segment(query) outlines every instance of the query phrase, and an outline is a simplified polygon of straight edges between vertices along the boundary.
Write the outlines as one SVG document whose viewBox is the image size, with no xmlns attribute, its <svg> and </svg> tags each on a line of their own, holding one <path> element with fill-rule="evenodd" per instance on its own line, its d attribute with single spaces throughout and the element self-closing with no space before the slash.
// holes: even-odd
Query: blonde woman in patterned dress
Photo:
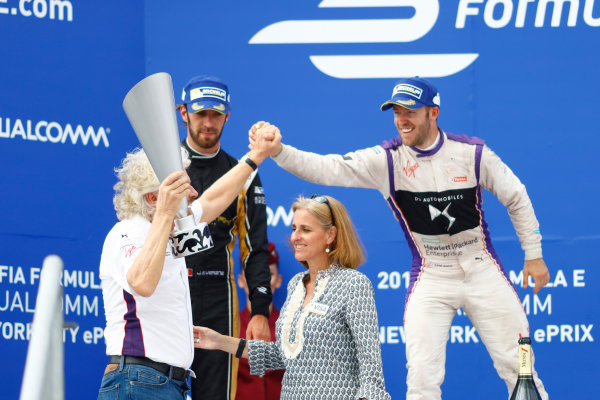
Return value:
<svg viewBox="0 0 600 400">
<path fill-rule="evenodd" d="M 226 351 L 240 357 L 248 357 L 252 375 L 263 375 L 266 370 L 285 369 L 281 394 L 283 400 L 332 399 L 391 399 L 385 389 L 378 332 L 378 322 L 372 284 L 366 276 L 356 270 L 364 261 L 363 251 L 345 207 L 338 201 L 329 196 L 315 195 L 310 198 L 299 197 L 292 207 L 294 212 L 291 241 L 296 259 L 308 269 L 293 277 L 288 285 L 287 296 L 276 325 L 276 342 L 242 339 L 225 336 L 203 327 L 194 327 L 196 347 Z"/>
</svg>

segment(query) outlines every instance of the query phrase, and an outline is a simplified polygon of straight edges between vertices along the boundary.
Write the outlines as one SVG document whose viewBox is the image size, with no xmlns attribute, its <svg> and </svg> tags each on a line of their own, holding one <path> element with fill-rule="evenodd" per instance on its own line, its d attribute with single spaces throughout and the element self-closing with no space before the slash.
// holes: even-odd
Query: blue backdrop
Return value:
<svg viewBox="0 0 600 400">
<path fill-rule="evenodd" d="M 599 0 L 457 0 L 349 0 L 197 2 L 193 0 L 132 2 L 104 1 L 101 7 L 91 2 L 2 0 L 0 4 L 0 166 L 0 337 L 2 398 L 18 398 L 42 260 L 52 252 L 64 258 L 65 319 L 79 323 L 78 329 L 65 331 L 66 399 L 95 398 L 106 361 L 102 330 L 104 322 L 98 267 L 103 238 L 116 220 L 112 206 L 114 169 L 126 152 L 139 145 L 121 107 L 124 95 L 139 79 L 156 72 L 171 73 L 177 101 L 188 78 L 205 73 L 217 75 L 230 85 L 232 113 L 221 142 L 230 154 L 241 157 L 247 149 L 247 130 L 256 120 L 268 120 L 281 128 L 286 143 L 318 153 L 341 153 L 377 144 L 396 135 L 391 113 L 379 112 L 379 105 L 389 97 L 396 77 L 419 74 L 430 78 L 441 92 L 440 126 L 447 131 L 482 137 L 526 184 L 541 225 L 545 259 L 552 275 L 551 284 L 534 297 L 531 290 L 518 289 L 529 317 L 538 371 L 553 399 L 592 397 L 594 382 L 599 373 L 597 335 L 599 295 L 598 266 L 593 249 L 600 247 L 599 217 L 593 204 L 599 193 L 591 166 L 598 145 L 600 14 Z M 290 205 L 298 194 L 326 193 L 340 199 L 347 207 L 368 250 L 368 262 L 360 269 L 371 279 L 376 290 L 386 385 L 393 398 L 403 398 L 406 389 L 402 315 L 410 258 L 403 235 L 381 196 L 376 191 L 318 186 L 299 180 L 267 160 L 260 170 L 269 208 L 269 238 L 279 246 L 284 282 L 302 268 L 285 247 L 291 224 Z M 466 315 L 456 315 L 449 339 L 444 398 L 506 399 L 506 390 Z M 513 281 L 520 286 L 523 254 L 504 207 L 488 193 L 483 202 L 495 245 Z M 275 304 L 280 308 L 286 290 L 275 293 Z"/>
</svg>

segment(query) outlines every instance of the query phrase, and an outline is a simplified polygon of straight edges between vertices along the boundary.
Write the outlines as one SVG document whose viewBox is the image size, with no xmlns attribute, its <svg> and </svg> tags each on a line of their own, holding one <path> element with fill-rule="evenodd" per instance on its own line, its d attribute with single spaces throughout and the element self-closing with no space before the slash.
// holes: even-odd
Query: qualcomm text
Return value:
<svg viewBox="0 0 600 400">
<path fill-rule="evenodd" d="M 37 141 L 45 143 L 64 144 L 69 142 L 74 145 L 79 144 L 86 146 L 90 143 L 97 147 L 101 144 L 108 149 L 109 143 L 107 136 L 110 132 L 110 128 L 99 127 L 95 128 L 90 125 L 86 128 L 79 124 L 74 127 L 69 123 L 63 125 L 57 122 L 23 120 L 19 119 L 4 118 L 0 117 L 0 138 L 13 139 L 18 139 L 30 141 Z"/>
</svg>

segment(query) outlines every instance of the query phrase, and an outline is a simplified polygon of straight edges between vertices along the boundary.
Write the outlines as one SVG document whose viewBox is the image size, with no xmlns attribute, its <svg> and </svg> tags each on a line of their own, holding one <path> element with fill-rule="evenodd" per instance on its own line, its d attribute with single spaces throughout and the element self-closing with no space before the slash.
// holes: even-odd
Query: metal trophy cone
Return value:
<svg viewBox="0 0 600 400">
<path fill-rule="evenodd" d="M 123 102 L 123 108 L 160 182 L 173 172 L 183 170 L 179 138 L 175 110 L 175 103 L 171 76 L 167 73 L 157 73 L 147 77 L 135 85 L 126 95 Z M 213 242 L 207 223 L 195 224 L 193 216 L 188 214 L 188 201 L 184 198 L 177 213 L 178 217 L 175 221 L 175 231 L 171 234 L 173 253 L 177 258 L 200 252 L 213 247 Z"/>
</svg>

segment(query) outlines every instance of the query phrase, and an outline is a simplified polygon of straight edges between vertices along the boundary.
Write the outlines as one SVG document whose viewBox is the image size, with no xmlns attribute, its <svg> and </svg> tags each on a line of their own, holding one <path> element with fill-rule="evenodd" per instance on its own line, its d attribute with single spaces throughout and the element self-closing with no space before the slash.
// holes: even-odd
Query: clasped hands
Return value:
<svg viewBox="0 0 600 400">
<path fill-rule="evenodd" d="M 282 147 L 281 142 L 282 137 L 280 131 L 276 126 L 264 121 L 259 121 L 252 125 L 249 131 L 249 149 L 254 150 L 264 147 L 268 152 L 267 156 L 275 156 L 280 152 Z"/>
</svg>

